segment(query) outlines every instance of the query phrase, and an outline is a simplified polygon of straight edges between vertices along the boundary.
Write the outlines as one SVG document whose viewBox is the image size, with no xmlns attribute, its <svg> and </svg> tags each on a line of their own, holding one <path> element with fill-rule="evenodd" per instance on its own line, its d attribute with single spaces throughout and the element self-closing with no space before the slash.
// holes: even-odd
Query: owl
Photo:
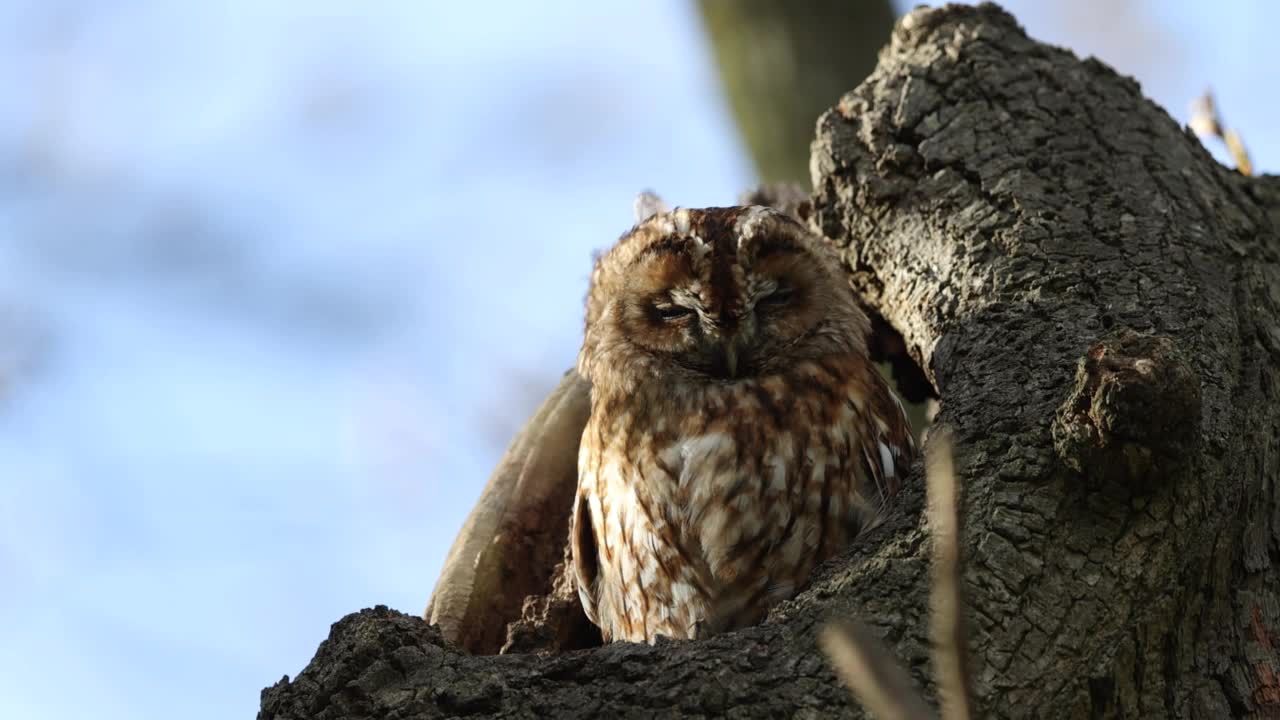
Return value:
<svg viewBox="0 0 1280 720">
<path fill-rule="evenodd" d="M 654 642 L 658 638 L 691 639 L 760 622 L 771 605 L 794 595 L 817 565 L 841 550 L 877 520 L 915 454 L 911 430 L 900 404 L 867 357 L 868 318 L 859 308 L 833 246 L 787 215 L 762 206 L 667 210 L 656 205 L 594 265 L 587 301 L 584 340 L 576 363 L 591 384 L 590 412 L 579 450 L 577 488 L 570 525 L 570 553 L 579 596 L 587 615 L 608 641 Z"/>
</svg>

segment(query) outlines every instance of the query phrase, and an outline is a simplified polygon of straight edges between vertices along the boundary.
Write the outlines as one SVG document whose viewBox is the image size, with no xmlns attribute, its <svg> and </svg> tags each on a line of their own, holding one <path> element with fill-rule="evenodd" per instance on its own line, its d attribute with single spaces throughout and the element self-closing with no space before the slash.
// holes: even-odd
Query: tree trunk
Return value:
<svg viewBox="0 0 1280 720">
<path fill-rule="evenodd" d="M 849 88 L 862 81 L 876 66 L 876 53 L 893 27 L 894 15 L 891 0 L 698 0 L 698 7 L 735 123 L 763 182 L 809 182 L 808 144 L 813 136 L 815 118 Z"/>
<path fill-rule="evenodd" d="M 854 286 L 894 329 L 941 397 L 940 423 L 953 431 L 963 502 L 966 609 L 977 714 L 995 717 L 1280 717 L 1280 504 L 1275 487 L 1280 476 L 1280 178 L 1246 178 L 1222 167 L 1129 79 L 1101 64 L 1030 40 L 1003 10 L 986 5 L 915 11 L 901 21 L 873 76 L 822 117 L 814 147 L 814 221 L 846 250 Z M 353 718 L 479 716 L 643 716 L 826 717 L 859 712 L 815 645 L 816 631 L 831 616 L 855 616 L 876 630 L 929 693 L 928 538 L 918 466 L 891 517 L 846 555 L 826 564 L 798 597 L 777 607 L 760 626 L 703 640 L 648 646 L 622 644 L 554 655 L 471 656 L 458 651 L 422 620 L 377 607 L 341 619 L 304 673 L 264 691 L 260 718 Z"/>
</svg>

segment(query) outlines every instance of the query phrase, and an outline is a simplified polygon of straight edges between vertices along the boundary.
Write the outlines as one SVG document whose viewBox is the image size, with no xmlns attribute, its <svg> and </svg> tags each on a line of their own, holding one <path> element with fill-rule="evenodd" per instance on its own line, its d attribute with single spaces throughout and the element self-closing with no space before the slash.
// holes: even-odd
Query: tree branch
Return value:
<svg viewBox="0 0 1280 720">
<path fill-rule="evenodd" d="M 1280 713 L 1280 577 L 1275 564 L 1280 555 L 1280 282 L 1280 182 L 1226 170 L 1129 80 L 1099 62 L 1035 42 L 1003 10 L 988 6 L 916 10 L 901 21 L 875 73 L 820 119 L 814 150 L 814 221 L 846 250 L 853 285 L 894 329 L 941 397 L 939 422 L 955 429 L 958 474 L 965 489 L 962 586 L 973 668 L 974 714 L 986 717 L 1223 717 Z M 343 618 L 303 673 L 264 691 L 261 718 L 508 717 L 650 716 L 821 717 L 858 712 L 816 648 L 817 629 L 827 616 L 861 617 L 929 694 L 929 551 L 918 466 L 888 520 L 843 556 L 825 564 L 797 597 L 776 607 L 761 626 L 701 640 L 649 647 L 623 644 L 553 655 L 470 656 L 419 619 L 376 608 Z M 1174 449 L 1177 461 L 1140 476 L 1110 471 L 1111 451 L 1059 453 L 1052 427 L 1077 390 L 1076 369 L 1098 344 L 1124 349 L 1136 364 L 1147 350 L 1170 349 L 1149 383 L 1134 363 L 1134 384 L 1089 385 L 1102 414 L 1070 417 L 1153 457 Z M 1190 384 L 1199 388 L 1198 406 L 1162 393 Z M 1168 447 L 1168 431 L 1194 439 L 1181 449 Z M 1136 407 L 1153 408 L 1146 428 Z"/>
</svg>

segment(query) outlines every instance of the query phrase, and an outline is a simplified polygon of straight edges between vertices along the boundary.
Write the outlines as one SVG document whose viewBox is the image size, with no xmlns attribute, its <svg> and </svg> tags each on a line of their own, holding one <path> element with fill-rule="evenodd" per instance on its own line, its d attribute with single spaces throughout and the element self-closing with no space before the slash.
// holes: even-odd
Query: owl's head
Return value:
<svg viewBox="0 0 1280 720">
<path fill-rule="evenodd" d="M 578 359 L 578 370 L 596 385 L 606 384 L 629 391 L 646 382 L 731 382 L 779 373 L 802 361 L 837 354 L 864 353 L 869 322 L 856 303 L 833 247 L 789 216 L 761 205 L 652 212 L 596 261 L 588 296 L 584 343 Z"/>
</svg>

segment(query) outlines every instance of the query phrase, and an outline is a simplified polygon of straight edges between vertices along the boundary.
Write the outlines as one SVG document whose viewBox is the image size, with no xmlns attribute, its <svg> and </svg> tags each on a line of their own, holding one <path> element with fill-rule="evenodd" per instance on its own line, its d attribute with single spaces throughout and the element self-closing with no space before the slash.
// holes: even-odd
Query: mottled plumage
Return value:
<svg viewBox="0 0 1280 720">
<path fill-rule="evenodd" d="M 571 546 L 579 594 L 588 615 L 608 640 L 653 641 L 656 637 L 693 638 L 758 622 L 771 604 L 794 595 L 818 563 L 841 550 L 877 516 L 915 452 L 903 411 L 866 356 L 867 319 L 858 307 L 832 247 L 791 218 L 761 206 L 665 211 L 649 197 L 637 207 L 650 214 L 596 262 L 588 297 L 585 336 L 577 368 L 592 384 L 591 412 L 578 455 L 579 486 L 572 519 Z"/>
</svg>

